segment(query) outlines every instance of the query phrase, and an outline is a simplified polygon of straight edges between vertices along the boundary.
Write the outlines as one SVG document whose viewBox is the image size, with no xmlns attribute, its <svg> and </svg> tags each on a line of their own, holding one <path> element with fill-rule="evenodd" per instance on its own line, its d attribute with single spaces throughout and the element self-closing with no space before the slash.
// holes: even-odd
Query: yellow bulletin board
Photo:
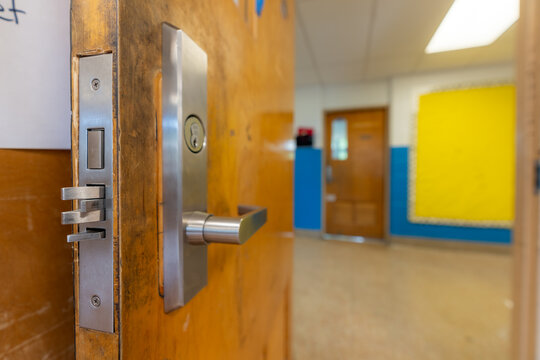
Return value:
<svg viewBox="0 0 540 360">
<path fill-rule="evenodd" d="M 409 177 L 410 181 L 408 214 L 410 222 L 466 226 L 511 227 L 514 219 L 515 147 L 515 87 L 511 85 L 434 92 L 420 96 L 416 125 L 415 138 L 411 147 Z"/>
</svg>

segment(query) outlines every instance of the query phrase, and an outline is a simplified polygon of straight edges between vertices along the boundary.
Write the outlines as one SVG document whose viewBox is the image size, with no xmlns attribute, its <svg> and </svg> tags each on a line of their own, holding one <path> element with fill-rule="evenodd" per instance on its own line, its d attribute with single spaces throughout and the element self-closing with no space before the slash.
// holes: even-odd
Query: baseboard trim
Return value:
<svg viewBox="0 0 540 360">
<path fill-rule="evenodd" d="M 374 239 L 364 238 L 360 241 L 354 237 L 340 235 L 326 234 L 319 230 L 295 229 L 295 235 L 297 236 L 314 238 L 323 240 L 352 242 L 357 243 L 372 243 L 384 245 L 398 245 L 417 246 L 431 248 L 447 249 L 461 251 L 467 251 L 484 252 L 502 254 L 511 254 L 513 245 L 504 244 L 477 242 L 468 242 L 456 240 L 447 240 L 401 236 L 390 236 L 386 239 Z"/>
<path fill-rule="evenodd" d="M 322 238 L 322 231 L 320 230 L 299 229 L 298 229 L 295 229 L 294 231 L 295 235 L 307 237 L 318 238 Z"/>
<path fill-rule="evenodd" d="M 504 244 L 495 244 L 480 242 L 467 242 L 455 240 L 446 240 L 398 236 L 389 236 L 390 244 L 395 244 L 417 246 L 437 248 L 442 248 L 461 251 L 468 251 L 485 252 L 503 254 L 512 254 L 512 245 Z"/>
</svg>

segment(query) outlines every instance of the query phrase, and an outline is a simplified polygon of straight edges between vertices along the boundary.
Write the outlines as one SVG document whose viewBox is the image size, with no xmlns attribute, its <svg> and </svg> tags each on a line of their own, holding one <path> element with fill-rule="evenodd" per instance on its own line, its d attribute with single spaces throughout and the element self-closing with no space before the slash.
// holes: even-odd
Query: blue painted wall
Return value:
<svg viewBox="0 0 540 360">
<path fill-rule="evenodd" d="M 390 233 L 393 235 L 403 236 L 426 237 L 434 239 L 446 239 L 509 244 L 511 241 L 511 230 L 507 229 L 467 227 L 419 224 L 409 222 L 407 218 L 408 190 L 408 167 L 409 151 L 408 147 L 396 147 L 391 149 L 390 202 Z"/>
<path fill-rule="evenodd" d="M 304 147 L 296 148 L 295 158 L 294 175 L 294 226 L 298 229 L 321 230 L 321 207 L 322 185 L 321 177 L 322 175 L 322 157 L 322 151 L 318 149 Z"/>
</svg>

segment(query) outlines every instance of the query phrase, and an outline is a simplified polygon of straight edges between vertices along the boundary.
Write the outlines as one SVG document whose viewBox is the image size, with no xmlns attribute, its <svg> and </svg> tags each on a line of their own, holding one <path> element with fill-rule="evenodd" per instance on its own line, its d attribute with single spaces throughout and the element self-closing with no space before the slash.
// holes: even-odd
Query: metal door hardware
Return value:
<svg viewBox="0 0 540 360">
<path fill-rule="evenodd" d="M 221 217 L 202 212 L 188 212 L 183 214 L 182 218 L 184 225 L 186 239 L 190 244 L 199 245 L 206 245 L 211 243 L 235 244 L 240 245 L 244 243 L 261 227 L 265 224 L 267 216 L 267 208 L 247 206 L 239 206 L 238 211 L 239 217 Z"/>
<path fill-rule="evenodd" d="M 83 200 L 79 201 L 79 203 L 81 211 L 86 212 L 101 209 L 105 209 L 105 204 L 104 199 L 91 199 L 87 200 Z"/>
<path fill-rule="evenodd" d="M 197 153 L 201 150 L 204 145 L 205 138 L 205 134 L 204 127 L 201 121 L 197 116 L 191 115 L 186 120 L 184 126 L 184 138 L 188 147 L 191 152 Z"/>
<path fill-rule="evenodd" d="M 77 224 L 90 223 L 104 221 L 105 219 L 104 212 L 103 210 L 87 211 L 83 211 L 79 210 L 64 212 L 62 214 L 62 224 L 66 225 L 67 224 Z"/>
<path fill-rule="evenodd" d="M 207 57 L 205 52 L 183 32 L 167 24 L 163 24 L 162 33 L 162 71 L 163 75 L 162 88 L 162 150 L 163 222 L 164 238 L 163 242 L 164 310 L 168 312 L 183 306 L 207 284 L 207 245 L 214 242 L 230 244 L 243 244 L 266 222 L 267 214 L 265 207 L 239 206 L 239 217 L 225 217 L 215 216 L 207 213 L 207 145 L 206 138 L 207 118 Z"/>
<path fill-rule="evenodd" d="M 89 169 L 103 169 L 104 163 L 104 129 L 88 129 L 87 134 L 87 149 L 88 147 L 87 156 L 87 163 Z"/>
<path fill-rule="evenodd" d="M 62 200 L 78 200 L 85 199 L 104 198 L 105 194 L 105 190 L 104 186 L 86 186 L 84 187 L 70 187 L 62 188 L 61 193 Z"/>
<path fill-rule="evenodd" d="M 326 165 L 326 182 L 329 183 L 333 181 L 333 175 L 332 166 L 330 165 Z"/>
<path fill-rule="evenodd" d="M 62 188 L 62 200 L 79 200 L 79 210 L 63 212 L 61 220 L 62 224 L 77 224 L 97 222 L 105 220 L 105 208 L 104 204 L 105 188 L 102 186 L 89 186 L 85 187 L 78 187 Z M 88 206 L 88 204 L 92 204 L 94 206 Z"/>
<path fill-rule="evenodd" d="M 112 207 L 113 189 L 113 170 L 112 95 L 112 53 L 80 58 L 79 75 L 79 132 L 78 137 L 79 149 L 78 160 L 79 168 L 78 172 L 79 187 L 62 188 L 62 199 L 76 201 L 78 209 L 62 213 L 62 224 L 78 224 L 78 232 L 67 236 L 67 242 L 78 242 L 79 268 L 79 326 L 106 332 L 114 332 L 113 269 L 113 211 Z"/>
<path fill-rule="evenodd" d="M 96 240 L 103 239 L 105 236 L 105 231 L 100 229 L 88 229 L 87 231 L 76 233 L 78 234 L 72 234 L 68 235 L 67 240 L 69 242 L 77 242 L 89 240 Z"/>
</svg>

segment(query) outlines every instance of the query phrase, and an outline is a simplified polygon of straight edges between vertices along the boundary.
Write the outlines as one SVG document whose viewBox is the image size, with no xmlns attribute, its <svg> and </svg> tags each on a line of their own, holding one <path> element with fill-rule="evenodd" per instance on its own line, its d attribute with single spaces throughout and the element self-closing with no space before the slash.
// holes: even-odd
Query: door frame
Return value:
<svg viewBox="0 0 540 360">
<path fill-rule="evenodd" d="M 516 210 L 513 239 L 513 252 L 514 272 L 512 280 L 514 305 L 511 339 L 511 358 L 518 360 L 533 360 L 539 356 L 539 338 L 538 333 L 539 313 L 539 273 L 540 269 L 539 258 L 539 200 L 536 188 L 538 161 L 540 153 L 539 135 L 540 109 L 540 0 L 521 0 L 520 15 L 518 26 L 517 46 L 515 67 L 516 71 L 517 101 L 516 144 Z"/>
<path fill-rule="evenodd" d="M 390 198 L 390 159 L 389 138 L 390 134 L 389 127 L 389 119 L 390 107 L 386 105 L 384 106 L 378 106 L 351 108 L 340 108 L 323 111 L 322 127 L 323 131 L 323 148 L 321 160 L 322 164 L 321 169 L 321 182 L 322 186 L 321 207 L 321 226 L 322 236 L 328 235 L 326 229 L 326 162 L 327 154 L 330 149 L 330 145 L 327 141 L 326 127 L 328 116 L 332 114 L 344 112 L 357 112 L 380 111 L 384 111 L 384 132 L 383 136 L 384 148 L 383 158 L 384 163 L 383 188 L 383 236 L 382 241 L 389 242 L 389 222 L 390 218 L 389 214 L 390 208 L 389 204 Z M 354 241 L 352 236 L 341 235 L 339 239 Z"/>
</svg>

